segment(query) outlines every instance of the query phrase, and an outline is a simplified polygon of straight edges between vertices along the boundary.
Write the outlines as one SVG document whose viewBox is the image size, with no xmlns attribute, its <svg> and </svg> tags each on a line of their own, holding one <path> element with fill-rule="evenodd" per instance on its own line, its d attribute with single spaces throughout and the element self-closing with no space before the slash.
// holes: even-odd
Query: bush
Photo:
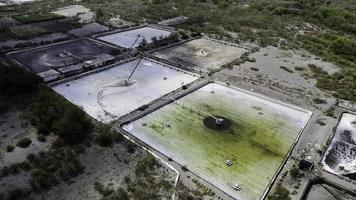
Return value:
<svg viewBox="0 0 356 200">
<path fill-rule="evenodd" d="M 6 199 L 9 200 L 18 200 L 22 199 L 26 197 L 26 192 L 20 188 L 16 187 L 17 188 L 10 190 L 12 191 L 9 191 Z"/>
<path fill-rule="evenodd" d="M 268 195 L 268 200 L 290 200 L 291 198 L 289 196 L 290 192 L 285 188 L 280 184 L 282 183 L 278 183 L 278 184 L 274 192 L 269 196 Z"/>
<path fill-rule="evenodd" d="M 0 100 L 0 114 L 8 110 L 9 110 L 9 105 L 4 101 Z"/>
<path fill-rule="evenodd" d="M 144 175 L 145 175 L 150 172 L 149 171 L 153 170 L 157 167 L 160 166 L 158 162 L 154 156 L 150 154 L 149 154 L 142 159 L 137 162 L 135 169 L 135 173 L 137 176 Z"/>
<path fill-rule="evenodd" d="M 8 152 L 12 152 L 13 151 L 15 147 L 13 145 L 9 144 L 8 146 L 7 144 L 6 151 Z"/>
<path fill-rule="evenodd" d="M 33 169 L 30 179 L 31 186 L 36 190 L 48 189 L 53 186 L 59 183 L 59 181 L 63 180 L 67 181 L 71 178 L 75 177 L 79 174 L 83 172 L 83 168 L 80 163 L 76 156 L 75 152 L 71 149 L 67 147 L 62 147 L 64 148 L 52 149 L 47 152 L 40 152 L 37 154 L 28 154 L 27 158 Z"/>
<path fill-rule="evenodd" d="M 32 172 L 31 176 L 30 181 L 31 186 L 36 190 L 43 189 L 47 189 L 51 187 L 51 185 L 52 185 L 58 181 L 52 175 L 41 169 L 36 169 Z"/>
<path fill-rule="evenodd" d="M 84 141 L 87 135 L 92 131 L 93 127 L 90 120 L 86 116 L 84 112 L 72 104 L 49 89 L 43 88 L 40 92 L 38 99 L 32 110 L 35 117 L 36 116 L 40 124 L 38 128 L 40 134 L 47 134 L 51 131 L 58 135 L 60 140 L 63 142 L 63 145 L 71 145 L 80 143 Z"/>
<path fill-rule="evenodd" d="M 290 170 L 290 174 L 293 179 L 297 179 L 300 175 L 300 170 L 298 166 L 297 165 L 293 165 L 291 169 Z"/>
<path fill-rule="evenodd" d="M 96 143 L 100 146 L 105 147 L 112 145 L 113 141 L 112 137 L 112 133 L 110 132 L 102 132 L 97 134 L 95 139 Z"/>
<path fill-rule="evenodd" d="M 24 137 L 26 138 L 23 138 L 16 143 L 16 146 L 23 148 L 27 148 L 32 142 L 31 139 Z"/>
<path fill-rule="evenodd" d="M 95 191 L 96 189 L 101 195 L 106 196 L 111 195 L 109 194 L 113 193 L 113 190 L 107 188 L 100 182 L 96 182 L 98 181 L 94 182 Z"/>
<path fill-rule="evenodd" d="M 84 112 L 72 106 L 68 106 L 68 107 L 61 119 L 54 124 L 54 129 L 56 134 L 57 133 L 60 138 L 61 139 L 67 144 L 77 144 L 84 141 L 86 137 L 87 134 L 92 130 L 92 126 L 91 122 L 87 119 Z"/>
<path fill-rule="evenodd" d="M 44 125 L 43 124 L 39 124 L 37 127 L 37 134 L 40 135 L 49 135 L 50 134 L 50 130 Z"/>
<path fill-rule="evenodd" d="M 41 142 L 46 142 L 46 136 L 42 134 L 41 134 L 37 136 L 37 140 Z"/>
<path fill-rule="evenodd" d="M 4 66 L 0 64 L 0 96 L 15 96 L 27 94 L 31 93 L 37 90 L 38 85 L 41 81 L 41 79 L 40 78 L 21 68 L 17 66 Z"/>
<path fill-rule="evenodd" d="M 126 146 L 127 152 L 131 153 L 135 153 L 136 149 L 136 145 L 133 143 L 129 141 L 128 142 Z"/>
</svg>

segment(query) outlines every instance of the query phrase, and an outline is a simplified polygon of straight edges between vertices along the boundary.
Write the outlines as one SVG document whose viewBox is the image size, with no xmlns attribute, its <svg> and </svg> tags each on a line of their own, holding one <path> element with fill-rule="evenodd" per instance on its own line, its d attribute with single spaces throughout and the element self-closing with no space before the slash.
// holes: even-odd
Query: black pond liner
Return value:
<svg viewBox="0 0 356 200">
<path fill-rule="evenodd" d="M 203 122 L 206 127 L 210 129 L 217 130 L 228 130 L 230 129 L 232 124 L 230 120 L 224 117 L 220 116 L 213 116 L 215 117 L 210 116 L 205 118 L 204 118 Z M 216 118 L 224 119 L 223 120 L 221 123 L 217 124 L 216 122 Z"/>
</svg>

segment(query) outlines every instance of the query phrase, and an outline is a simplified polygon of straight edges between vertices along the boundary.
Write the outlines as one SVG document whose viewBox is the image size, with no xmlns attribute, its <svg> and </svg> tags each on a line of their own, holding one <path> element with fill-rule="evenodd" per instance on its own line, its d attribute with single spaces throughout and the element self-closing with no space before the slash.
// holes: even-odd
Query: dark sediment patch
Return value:
<svg viewBox="0 0 356 200">
<path fill-rule="evenodd" d="M 352 121 L 354 122 L 351 122 L 351 126 L 355 128 L 356 128 L 356 121 Z"/>
<path fill-rule="evenodd" d="M 352 132 L 348 130 L 344 130 L 340 135 L 341 140 L 342 140 L 347 143 L 349 143 L 355 145 L 356 145 L 356 144 L 352 137 Z"/>
<path fill-rule="evenodd" d="M 349 174 L 344 174 L 344 176 L 349 178 L 353 180 L 356 180 L 356 173 L 347 173 Z"/>
<path fill-rule="evenodd" d="M 210 129 L 217 130 L 228 130 L 230 129 L 232 124 L 230 120 L 224 117 L 220 116 L 213 116 L 215 117 L 210 116 L 205 118 L 204 118 L 203 122 L 206 127 Z M 218 119 L 219 121 L 216 120 Z"/>
</svg>

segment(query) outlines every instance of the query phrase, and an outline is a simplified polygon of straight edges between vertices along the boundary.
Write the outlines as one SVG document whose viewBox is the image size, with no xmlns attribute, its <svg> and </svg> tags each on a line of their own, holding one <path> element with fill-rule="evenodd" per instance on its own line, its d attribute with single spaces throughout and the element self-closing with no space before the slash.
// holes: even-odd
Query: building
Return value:
<svg viewBox="0 0 356 200">
<path fill-rule="evenodd" d="M 61 73 L 66 77 L 81 73 L 82 71 L 83 73 L 85 64 L 83 63 L 79 63 L 77 64 L 71 65 L 59 68 L 57 70 Z"/>
<path fill-rule="evenodd" d="M 44 82 L 47 82 L 55 80 L 61 77 L 61 74 L 55 70 L 54 69 L 50 69 L 50 70 L 38 73 L 39 74 L 36 74 L 42 78 Z"/>
<path fill-rule="evenodd" d="M 115 60 L 115 57 L 111 55 L 107 54 L 98 54 L 95 59 L 89 60 L 84 62 L 84 67 L 89 68 L 98 68 L 111 63 Z"/>
</svg>

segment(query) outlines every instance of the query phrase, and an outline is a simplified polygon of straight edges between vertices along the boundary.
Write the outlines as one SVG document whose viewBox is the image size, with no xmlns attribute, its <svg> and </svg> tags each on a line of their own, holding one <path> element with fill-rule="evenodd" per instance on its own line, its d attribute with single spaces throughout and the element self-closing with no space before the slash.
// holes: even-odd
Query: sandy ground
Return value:
<svg viewBox="0 0 356 200">
<path fill-rule="evenodd" d="M 143 28 L 134 29 L 127 31 L 110 34 L 98 37 L 98 39 L 114 44 L 121 47 L 127 48 L 131 48 L 131 47 L 135 48 L 138 47 L 141 42 L 142 42 L 144 38 L 148 43 L 152 43 L 152 37 L 156 37 L 157 39 L 162 36 L 163 37 L 167 37 L 172 34 L 171 33 L 171 32 L 164 30 L 159 29 L 150 27 L 141 27 Z M 137 40 L 138 36 L 140 38 Z M 134 44 L 135 40 L 137 42 Z"/>
<path fill-rule="evenodd" d="M 82 107 L 89 115 L 103 122 L 109 122 L 118 118 L 123 115 L 128 113 L 168 93 L 181 87 L 182 85 L 187 84 L 199 78 L 181 71 L 175 70 L 147 60 L 142 60 L 132 78 L 135 83 L 128 86 L 119 86 L 123 81 L 127 79 L 130 74 L 139 60 L 135 60 L 99 73 L 90 75 L 64 84 L 53 87 L 54 90 L 75 104 Z"/>
<path fill-rule="evenodd" d="M 309 107 L 313 102 L 305 102 L 306 99 L 310 100 L 314 97 L 324 97 L 324 93 L 315 86 L 316 80 L 307 78 L 302 74 L 310 72 L 308 64 L 315 64 L 330 73 L 337 72 L 339 68 L 327 62 L 322 61 L 316 57 L 304 51 L 298 51 L 282 50 L 275 47 L 266 47 L 268 48 L 263 48 L 258 52 L 252 53 L 249 57 L 256 59 L 256 62 L 247 62 L 239 66 L 236 66 L 232 69 L 225 69 L 213 76 L 217 79 L 223 81 L 231 82 L 231 84 L 236 84 L 238 81 L 238 85 L 250 85 L 249 90 L 259 90 L 259 93 L 265 93 L 267 96 L 276 95 L 267 91 L 271 91 L 271 90 L 280 94 L 278 98 L 284 98 L 281 100 L 305 107 Z M 281 68 L 282 65 L 293 72 L 291 73 Z M 303 69 L 303 71 L 296 71 L 294 67 L 299 67 Z M 256 68 L 254 70 L 250 68 Z"/>
<path fill-rule="evenodd" d="M 10 111 L 5 114 L 2 114 L 0 118 L 0 135 L 1 139 L 0 154 L 0 167 L 7 166 L 15 163 L 22 162 L 26 160 L 26 156 L 30 153 L 35 153 L 49 148 L 50 144 L 54 141 L 55 137 L 49 135 L 46 142 L 39 142 L 37 139 L 37 129 L 30 125 L 28 121 L 24 120 L 21 116 L 22 112 L 20 111 Z M 25 137 L 29 138 L 33 141 L 30 146 L 26 148 L 15 147 L 14 152 L 6 152 L 6 146 L 9 144 L 16 146 L 16 142 Z"/>
<path fill-rule="evenodd" d="M 104 148 L 97 146 L 93 146 L 87 149 L 85 153 L 80 156 L 80 161 L 85 168 L 85 172 L 78 177 L 72 179 L 70 183 L 64 183 L 52 189 L 44 194 L 45 199 L 52 200 L 96 200 L 101 198 L 101 195 L 95 190 L 94 185 L 96 181 L 115 190 L 121 187 L 125 187 L 124 178 L 129 175 L 132 179 L 135 175 L 134 171 L 137 161 L 143 158 L 148 153 L 140 149 L 139 149 L 133 154 L 128 153 L 125 146 L 118 144 L 110 148 Z M 163 167 L 157 171 L 164 179 L 173 183 L 176 175 L 173 171 Z M 42 196 L 39 195 L 35 196 L 30 197 L 35 200 L 42 200 Z"/>
<path fill-rule="evenodd" d="M 176 46 L 171 48 L 164 49 L 153 54 L 156 57 L 178 63 L 185 64 L 192 67 L 197 67 L 203 69 L 213 69 L 235 59 L 239 58 L 246 51 L 245 49 L 220 43 L 216 41 L 214 41 L 207 39 L 196 39 Z"/>
</svg>

